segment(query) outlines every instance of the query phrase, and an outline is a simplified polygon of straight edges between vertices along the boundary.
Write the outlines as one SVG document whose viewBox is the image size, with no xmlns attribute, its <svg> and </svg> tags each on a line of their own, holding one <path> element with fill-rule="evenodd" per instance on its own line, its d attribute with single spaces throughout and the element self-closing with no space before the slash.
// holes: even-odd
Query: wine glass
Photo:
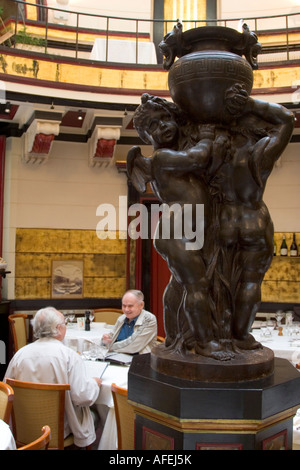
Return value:
<svg viewBox="0 0 300 470">
<path fill-rule="evenodd" d="M 267 319 L 266 326 L 269 333 L 269 336 L 272 336 L 272 333 L 275 327 L 275 321 L 274 321 L 270 319 L 268 321 Z"/>
<path fill-rule="evenodd" d="M 94 315 L 94 311 L 92 310 L 90 310 L 90 314 L 89 317 L 91 322 L 94 320 L 95 316 Z"/>
<path fill-rule="evenodd" d="M 283 320 L 284 314 L 282 310 L 278 310 L 276 313 L 275 317 L 277 322 L 277 328 L 281 327 L 282 326 L 281 323 L 282 318 Z"/>
<path fill-rule="evenodd" d="M 70 323 L 74 323 L 73 322 L 75 318 L 75 315 L 73 311 L 70 311 L 68 316 L 69 318 Z"/>
<path fill-rule="evenodd" d="M 286 326 L 292 326 L 293 322 L 293 312 L 289 312 L 291 311 L 287 312 L 286 313 Z"/>
<path fill-rule="evenodd" d="M 262 323 L 261 321 L 260 332 L 261 338 L 265 338 L 267 335 L 267 326 L 265 321 L 263 321 Z"/>
<path fill-rule="evenodd" d="M 89 358 L 90 360 L 95 361 L 97 360 L 99 356 L 98 349 L 96 345 L 92 345 L 92 346 L 89 351 Z"/>
</svg>

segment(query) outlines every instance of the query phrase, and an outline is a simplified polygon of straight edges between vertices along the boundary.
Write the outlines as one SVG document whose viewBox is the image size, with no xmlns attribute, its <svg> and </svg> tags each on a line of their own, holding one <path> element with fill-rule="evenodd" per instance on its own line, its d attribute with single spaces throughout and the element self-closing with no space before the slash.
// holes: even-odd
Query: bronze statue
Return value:
<svg viewBox="0 0 300 470">
<path fill-rule="evenodd" d="M 184 207 L 191 206 L 190 233 L 195 233 L 195 227 L 199 221 L 197 205 L 204 205 L 204 244 L 187 249 L 188 239 L 184 236 L 179 238 L 171 231 L 169 239 L 162 237 L 162 220 L 158 225 L 154 241 L 155 248 L 167 262 L 171 273 L 171 278 L 164 295 L 164 315 L 166 338 L 164 348 L 184 357 L 204 357 L 219 361 L 230 361 L 241 353 L 255 351 L 262 347 L 249 333 L 261 300 L 261 283 L 272 259 L 273 251 L 273 225 L 263 198 L 266 183 L 275 163 L 288 143 L 292 134 L 294 122 L 293 114 L 280 105 L 250 98 L 257 53 L 261 49 L 256 37 L 244 24 L 243 33 L 220 27 L 204 27 L 182 33 L 182 28 L 178 25 L 162 42 L 161 48 L 166 58 L 165 65 L 169 71 L 169 87 L 174 103 L 144 93 L 134 116 L 134 124 L 143 141 L 152 144 L 154 151 L 152 157 L 143 157 L 139 147 L 131 148 L 127 158 L 128 175 L 139 192 L 144 193 L 148 181 L 159 201 L 170 206 L 176 204 L 182 209 L 168 214 L 170 226 L 176 227 L 176 221 L 183 223 Z M 181 57 L 174 63 L 175 56 Z"/>
</svg>

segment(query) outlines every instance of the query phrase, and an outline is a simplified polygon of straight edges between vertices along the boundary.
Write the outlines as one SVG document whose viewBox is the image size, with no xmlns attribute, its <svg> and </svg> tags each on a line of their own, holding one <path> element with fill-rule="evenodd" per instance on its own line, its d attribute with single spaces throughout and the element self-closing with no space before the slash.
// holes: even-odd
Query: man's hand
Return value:
<svg viewBox="0 0 300 470">
<path fill-rule="evenodd" d="M 109 334 L 105 334 L 102 336 L 102 340 L 103 344 L 110 344 L 112 341 L 111 335 Z"/>
</svg>

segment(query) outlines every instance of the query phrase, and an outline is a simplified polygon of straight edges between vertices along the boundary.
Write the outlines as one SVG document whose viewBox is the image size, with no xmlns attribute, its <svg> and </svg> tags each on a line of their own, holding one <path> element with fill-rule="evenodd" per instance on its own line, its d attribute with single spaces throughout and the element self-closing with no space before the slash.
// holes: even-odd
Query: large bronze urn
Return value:
<svg viewBox="0 0 300 470">
<path fill-rule="evenodd" d="M 227 122 L 232 118 L 224 106 L 224 100 L 230 100 L 230 94 L 226 91 L 238 83 L 250 94 L 253 83 L 253 74 L 252 67 L 256 65 L 256 55 L 261 46 L 257 42 L 256 37 L 245 28 L 243 35 L 234 29 L 223 27 L 199 27 L 182 33 L 180 25 L 177 25 L 172 32 L 164 38 L 159 46 L 167 58 L 164 63 L 165 68 L 169 70 L 169 90 L 172 98 L 179 107 L 188 113 L 191 118 L 198 122 L 206 122 L 216 123 Z M 179 58 L 173 63 L 176 54 Z"/>
</svg>

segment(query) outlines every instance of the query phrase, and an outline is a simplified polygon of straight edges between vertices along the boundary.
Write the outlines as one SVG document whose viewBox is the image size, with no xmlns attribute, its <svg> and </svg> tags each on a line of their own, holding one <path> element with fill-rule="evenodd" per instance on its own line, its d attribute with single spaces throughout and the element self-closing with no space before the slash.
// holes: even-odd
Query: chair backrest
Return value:
<svg viewBox="0 0 300 470">
<path fill-rule="evenodd" d="M 48 450 L 49 444 L 51 437 L 51 430 L 49 426 L 45 425 L 42 429 L 42 434 L 39 438 L 32 442 L 24 446 L 18 448 L 17 450 Z"/>
<path fill-rule="evenodd" d="M 100 309 L 94 309 L 94 321 L 99 322 L 104 322 L 110 325 L 114 325 L 120 315 L 124 314 L 123 313 L 121 309 L 107 308 L 104 308 Z"/>
<path fill-rule="evenodd" d="M 165 339 L 165 338 L 161 336 L 157 336 L 157 343 L 164 343 Z"/>
<path fill-rule="evenodd" d="M 134 441 L 134 413 L 133 408 L 127 400 L 127 389 L 122 388 L 113 383 L 111 388 L 114 404 L 117 428 L 118 444 L 118 450 L 135 450 Z"/>
<path fill-rule="evenodd" d="M 65 400 L 65 392 L 70 389 L 70 384 L 52 384 L 25 382 L 6 378 L 6 382 L 13 388 L 14 392 L 13 413 L 12 411 L 13 425 L 13 429 L 17 447 L 26 445 L 35 440 L 40 436 L 40 432 L 43 426 L 49 425 L 51 429 L 51 438 L 49 448 L 64 450 L 64 422 Z"/>
<path fill-rule="evenodd" d="M 13 390 L 9 384 L 2 382 L 0 382 L 0 419 L 2 419 L 5 423 L 9 424 L 10 417 L 12 409 L 14 394 Z"/>
<path fill-rule="evenodd" d="M 14 352 L 18 351 L 18 350 L 27 344 L 27 335 L 26 320 L 28 316 L 27 314 L 13 314 L 8 316 L 9 323 L 12 335 L 14 346 Z"/>
</svg>

